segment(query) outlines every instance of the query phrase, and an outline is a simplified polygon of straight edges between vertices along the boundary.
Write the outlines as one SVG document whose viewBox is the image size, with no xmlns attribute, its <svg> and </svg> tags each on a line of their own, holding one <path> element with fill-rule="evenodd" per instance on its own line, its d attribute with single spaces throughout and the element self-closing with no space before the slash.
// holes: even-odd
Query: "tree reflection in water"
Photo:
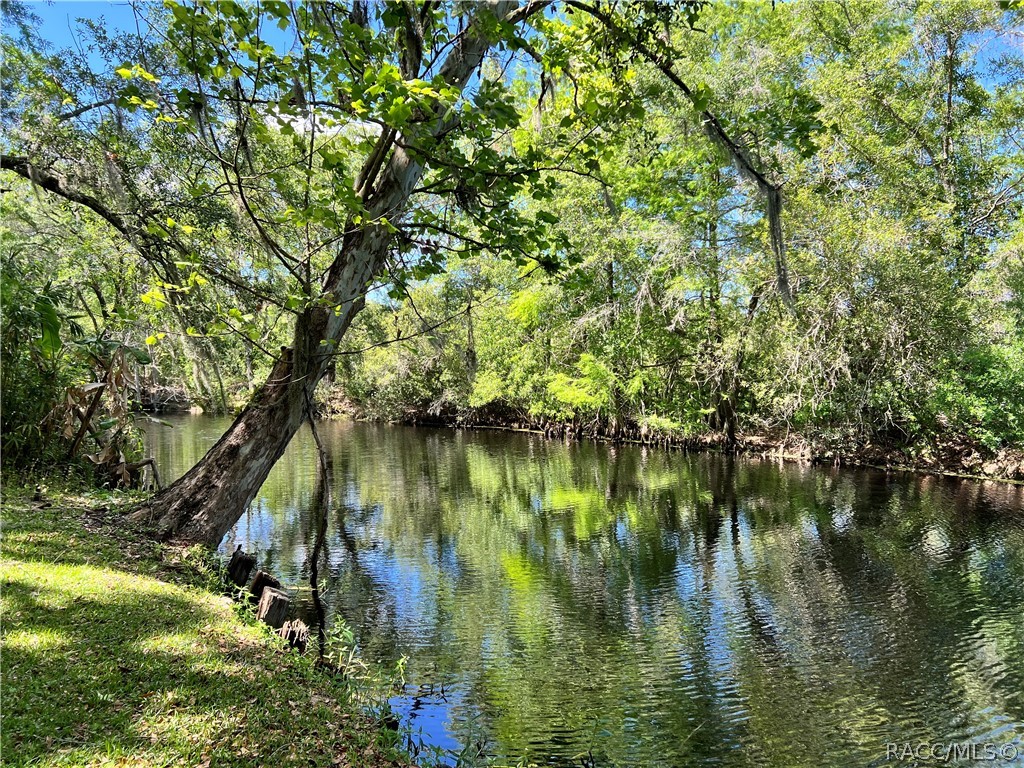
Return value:
<svg viewBox="0 0 1024 768">
<path fill-rule="evenodd" d="M 317 456 L 308 432 L 296 440 L 224 547 L 242 543 L 288 581 L 305 585 L 319 563 L 326 618 L 345 616 L 365 656 L 390 663 L 405 654 L 412 695 L 395 706 L 431 742 L 451 747 L 483 737 L 490 753 L 554 764 L 578 764 L 577 755 L 592 754 L 599 765 L 802 765 L 883 763 L 886 742 L 968 740 L 1001 743 L 1024 737 L 1024 503 L 1020 487 L 910 475 L 826 468 L 588 443 L 565 444 L 520 434 L 415 429 L 339 422 L 319 425 L 333 465 L 331 518 L 321 552 L 312 552 L 326 519 L 317 517 Z M 202 454 L 204 440 L 215 439 L 219 422 L 194 418 L 150 437 L 162 472 L 173 478 Z"/>
</svg>

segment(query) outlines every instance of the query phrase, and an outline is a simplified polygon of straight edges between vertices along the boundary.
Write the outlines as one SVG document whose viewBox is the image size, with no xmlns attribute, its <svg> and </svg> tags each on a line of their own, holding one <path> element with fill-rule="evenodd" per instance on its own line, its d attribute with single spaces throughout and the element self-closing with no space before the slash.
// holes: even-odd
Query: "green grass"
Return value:
<svg viewBox="0 0 1024 768">
<path fill-rule="evenodd" d="M 97 511 L 95 500 L 64 496 L 49 509 L 39 510 L 26 498 L 5 499 L 0 563 L 2 616 L 2 724 L 0 761 L 5 765 L 56 765 L 207 766 L 236 765 L 374 766 L 400 763 L 393 732 L 379 728 L 350 696 L 351 689 L 315 669 L 221 595 L 194 585 L 210 579 L 197 553 L 160 547 L 126 531 L 118 508 Z"/>
</svg>

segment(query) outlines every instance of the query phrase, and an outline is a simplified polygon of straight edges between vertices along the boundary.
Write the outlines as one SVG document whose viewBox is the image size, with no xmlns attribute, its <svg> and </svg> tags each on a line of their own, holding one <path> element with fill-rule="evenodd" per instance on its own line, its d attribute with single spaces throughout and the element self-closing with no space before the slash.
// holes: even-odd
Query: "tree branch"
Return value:
<svg viewBox="0 0 1024 768">
<path fill-rule="evenodd" d="M 706 108 L 700 112 L 703 132 L 716 144 L 726 151 L 734 165 L 742 176 L 755 184 L 765 201 L 770 240 L 775 263 L 777 289 L 784 304 L 795 315 L 796 309 L 790 286 L 781 218 L 783 203 L 780 185 L 773 184 L 754 164 L 743 148 L 733 140 L 717 117 Z M 620 42 L 630 46 L 661 71 L 687 98 L 696 103 L 693 91 L 674 70 L 674 58 L 667 52 L 656 51 L 618 24 L 612 15 L 593 5 L 577 0 L 565 0 L 565 6 L 585 12 L 603 24 Z"/>
</svg>

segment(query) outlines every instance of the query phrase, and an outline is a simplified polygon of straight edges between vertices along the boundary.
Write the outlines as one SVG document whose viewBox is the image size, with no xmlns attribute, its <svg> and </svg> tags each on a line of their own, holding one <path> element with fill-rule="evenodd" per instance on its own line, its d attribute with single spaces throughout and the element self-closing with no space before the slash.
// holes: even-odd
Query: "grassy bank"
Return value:
<svg viewBox="0 0 1024 768">
<path fill-rule="evenodd" d="M 285 650 L 279 641 L 225 598 L 202 585 L 212 585 L 211 573 L 196 552 L 166 549 L 133 535 L 121 525 L 121 506 L 84 497 L 58 496 L 47 509 L 23 496 L 3 500 L 2 576 L 2 764 L 11 765 L 227 766 L 234 765 L 376 766 L 401 764 L 393 733 L 375 724 L 337 681 L 315 670 L 310 661 Z"/>
</svg>

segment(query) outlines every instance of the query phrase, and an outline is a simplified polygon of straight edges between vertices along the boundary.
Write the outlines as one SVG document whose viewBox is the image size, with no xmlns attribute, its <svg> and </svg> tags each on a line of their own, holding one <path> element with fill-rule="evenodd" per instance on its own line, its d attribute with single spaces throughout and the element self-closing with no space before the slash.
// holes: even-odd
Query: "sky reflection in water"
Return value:
<svg viewBox="0 0 1024 768">
<path fill-rule="evenodd" d="M 521 434 L 418 429 L 333 421 L 320 427 L 334 457 L 335 500 L 321 572 L 330 616 L 339 612 L 354 629 L 363 655 L 386 663 L 407 655 L 408 694 L 393 703 L 427 742 L 453 749 L 480 742 L 489 754 L 553 765 L 580 765 L 580 755 L 592 754 L 600 765 L 883 765 L 889 741 L 1020 743 L 1024 758 L 1024 488 L 872 471 L 837 470 L 592 443 L 564 444 Z M 289 585 L 308 585 L 316 463 L 312 439 L 300 434 L 223 546 L 242 545 Z M 175 429 L 153 427 L 148 441 L 165 477 L 176 477 L 196 461 L 230 423 L 221 418 L 174 418 Z M 308 590 L 296 591 L 312 623 Z"/>
</svg>

